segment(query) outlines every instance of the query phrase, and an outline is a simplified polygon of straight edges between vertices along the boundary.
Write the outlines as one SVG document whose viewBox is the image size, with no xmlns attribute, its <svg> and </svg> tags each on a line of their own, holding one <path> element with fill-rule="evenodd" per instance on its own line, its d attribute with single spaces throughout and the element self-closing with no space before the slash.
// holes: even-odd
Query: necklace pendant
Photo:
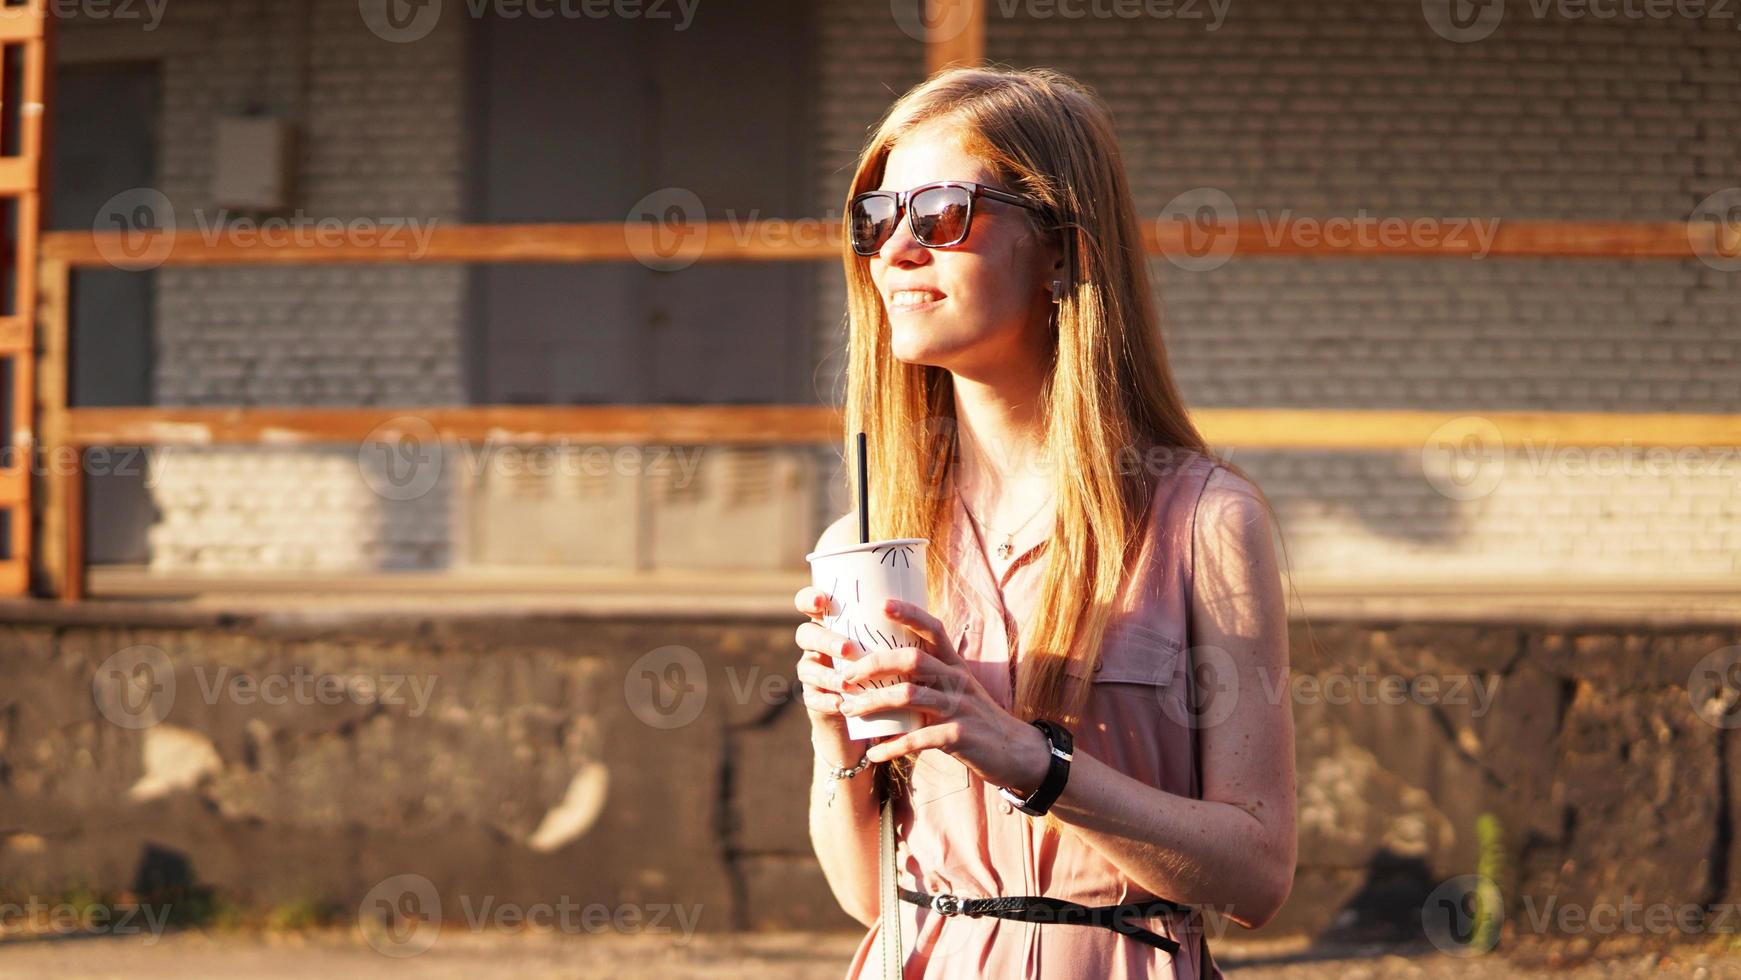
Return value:
<svg viewBox="0 0 1741 980">
<path fill-rule="evenodd" d="M 997 553 L 1000 559 L 1007 560 L 1013 550 L 1011 541 L 1007 540 L 997 547 Z"/>
</svg>

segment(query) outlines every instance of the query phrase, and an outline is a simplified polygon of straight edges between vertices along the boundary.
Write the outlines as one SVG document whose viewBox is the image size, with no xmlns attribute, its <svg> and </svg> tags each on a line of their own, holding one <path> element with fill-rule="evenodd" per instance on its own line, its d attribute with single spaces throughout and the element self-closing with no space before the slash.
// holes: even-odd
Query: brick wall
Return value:
<svg viewBox="0 0 1741 980">
<path fill-rule="evenodd" d="M 169 199 L 182 230 L 213 229 L 224 221 L 210 195 L 215 119 L 258 109 L 298 122 L 295 219 L 406 219 L 422 227 L 459 220 L 463 93 L 462 22 L 449 17 L 419 43 L 391 44 L 367 30 L 354 1 L 324 0 L 303 4 L 238 4 L 212 0 L 183 0 L 164 6 L 160 25 L 119 18 L 60 23 L 62 60 L 154 59 L 160 79 L 158 187 Z M 153 382 L 155 404 L 332 406 L 456 404 L 464 399 L 459 366 L 464 269 L 449 266 L 332 266 L 301 268 L 163 268 L 156 271 Z M 435 566 L 446 563 L 451 480 L 414 499 L 393 500 L 371 491 L 372 475 L 354 447 L 292 451 L 217 447 L 157 451 L 147 480 L 159 519 L 149 532 L 151 563 L 155 569 L 356 569 Z"/>
<path fill-rule="evenodd" d="M 1489 39 L 1457 44 L 1435 35 L 1412 0 L 1304 4 L 1253 0 L 1228 7 L 1224 20 L 1048 18 L 1039 4 L 1010 16 L 992 4 L 987 43 L 995 61 L 1055 65 L 1095 85 L 1114 107 L 1142 213 L 1156 215 L 1180 192 L 1208 186 L 1226 193 L 1244 217 L 1461 216 L 1491 219 L 1682 220 L 1710 193 L 1741 184 L 1741 34 L 1725 21 L 1541 19 L 1517 3 Z M 1480 412 L 1519 409 L 1741 412 L 1737 277 L 1694 262 L 1498 260 L 1288 260 L 1238 257 L 1208 272 L 1152 263 L 1176 368 L 1193 406 L 1387 407 Z M 1436 453 L 1230 452 L 1278 503 L 1296 569 L 1322 575 L 1723 574 L 1741 570 L 1741 461 L 1708 454 L 1654 476 L 1642 454 L 1590 458 L 1552 446 L 1483 446 L 1473 482 Z M 190 0 L 171 6 L 157 32 L 118 22 L 64 25 L 62 52 L 156 50 L 163 66 L 162 185 L 185 225 L 206 200 L 213 118 L 253 103 L 303 121 L 298 204 L 310 218 L 380 216 L 457 221 L 462 187 L 464 18 L 446 17 L 418 43 L 390 44 L 365 29 L 354 3 L 324 0 L 308 7 Z M 451 267 L 159 270 L 154 384 L 159 404 L 411 405 L 461 402 L 462 270 Z M 352 448 L 321 451 L 182 450 L 154 472 L 153 565 L 164 569 L 441 567 L 456 560 L 455 473 L 412 501 L 383 498 Z M 831 0 L 818 18 L 815 214 L 835 215 L 853 155 L 889 100 L 922 77 L 922 50 L 883 5 Z M 843 304 L 837 265 L 819 264 L 820 389 L 838 391 Z M 848 506 L 834 446 L 773 454 L 826 470 L 805 537 Z M 694 498 L 728 491 L 739 453 L 708 453 Z M 753 558 L 759 565 L 792 561 L 786 542 Z M 504 500 L 482 480 L 485 511 L 526 499 Z"/>
<path fill-rule="evenodd" d="M 1053 4 L 988 5 L 987 57 L 1016 66 L 1051 65 L 1093 84 L 1114 110 L 1140 213 L 1159 216 L 1176 195 L 1205 186 L 1226 193 L 1242 218 L 1417 217 L 1647 221 L 1683 221 L 1707 195 L 1741 184 L 1741 38 L 1734 20 L 1602 20 L 1551 15 L 1514 2 L 1489 38 L 1457 44 L 1436 34 L 1414 0 L 1241 1 L 1212 30 L 1206 19 L 1046 17 Z M 1520 260 L 1304 260 L 1236 257 L 1214 269 L 1193 272 L 1161 257 L 1152 262 L 1169 347 L 1188 402 L 1195 407 L 1256 406 L 1398 408 L 1469 412 L 1532 410 L 1741 412 L 1741 277 L 1696 262 Z M 1604 453 L 1485 442 L 1455 472 L 1442 453 L 1230 452 L 1276 502 L 1297 570 L 1325 576 L 1723 575 L 1741 571 L 1741 456 L 1706 452 L 1653 475 L 1648 447 L 1617 444 Z M 832 3 L 823 35 L 818 195 L 834 209 L 865 133 L 891 98 L 922 77 L 916 45 L 881 7 Z M 827 268 L 821 315 L 828 344 L 841 345 L 839 272 Z"/>
</svg>

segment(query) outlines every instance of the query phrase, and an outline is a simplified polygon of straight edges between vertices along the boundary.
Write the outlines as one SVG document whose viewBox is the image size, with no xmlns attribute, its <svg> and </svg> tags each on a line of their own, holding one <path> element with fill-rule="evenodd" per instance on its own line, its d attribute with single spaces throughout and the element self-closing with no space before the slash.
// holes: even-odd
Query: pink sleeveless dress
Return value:
<svg viewBox="0 0 1741 980">
<path fill-rule="evenodd" d="M 1193 526 L 1199 499 L 1216 462 L 1187 453 L 1158 482 L 1138 563 L 1128 581 L 1103 647 L 1085 717 L 1074 731 L 1075 749 L 1158 789 L 1184 796 L 1197 796 L 1198 779 L 1188 703 Z M 1044 833 L 1044 821 L 1013 810 L 991 786 L 945 752 L 925 749 L 915 760 L 910 799 L 897 797 L 898 881 L 903 888 L 962 897 L 1050 896 L 1093 907 L 1139 901 L 1150 896 L 1076 836 Z M 1202 919 L 1178 914 L 1130 921 L 1180 944 L 1175 956 L 1103 927 L 941 914 L 903 901 L 900 905 L 907 956 L 904 978 L 1019 978 L 1118 980 L 1125 978 L 1219 978 L 1214 962 L 1200 962 Z M 1010 663 L 1019 629 L 1035 609 L 1050 522 L 1039 522 L 1016 536 L 1013 562 L 997 581 L 983 543 L 957 496 L 946 547 L 954 575 L 938 614 L 980 683 L 1008 709 L 1012 702 Z M 864 937 L 847 972 L 848 980 L 880 980 L 879 927 Z"/>
</svg>

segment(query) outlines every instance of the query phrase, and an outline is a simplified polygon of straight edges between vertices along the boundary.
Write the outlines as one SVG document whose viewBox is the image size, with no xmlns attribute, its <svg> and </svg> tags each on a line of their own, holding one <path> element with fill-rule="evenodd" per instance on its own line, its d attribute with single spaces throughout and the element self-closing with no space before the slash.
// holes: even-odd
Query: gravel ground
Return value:
<svg viewBox="0 0 1741 980">
<path fill-rule="evenodd" d="M 684 944 L 652 937 L 512 934 L 445 934 L 429 951 L 400 959 L 379 954 L 355 931 L 332 930 L 312 933 L 175 932 L 151 943 L 139 938 L 41 938 L 0 941 L 0 977 L 114 978 L 118 980 L 183 980 L 187 978 L 340 978 L 359 977 L 542 980 L 549 978 L 784 980 L 840 977 L 856 944 L 857 935 L 813 934 L 697 935 Z M 1246 980 L 1362 980 L 1366 978 L 1563 978 L 1567 980 L 1644 977 L 1741 979 L 1741 955 L 1687 949 L 1666 954 L 1635 950 L 1596 956 L 1580 955 L 1570 964 L 1565 948 L 1465 959 L 1442 955 L 1429 946 L 1313 948 L 1225 944 L 1218 954 L 1230 976 Z"/>
</svg>

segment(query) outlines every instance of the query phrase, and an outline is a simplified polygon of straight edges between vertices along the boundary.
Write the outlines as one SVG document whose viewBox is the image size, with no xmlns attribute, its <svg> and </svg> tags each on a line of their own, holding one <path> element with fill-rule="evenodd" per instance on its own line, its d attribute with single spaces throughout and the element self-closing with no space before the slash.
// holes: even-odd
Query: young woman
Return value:
<svg viewBox="0 0 1741 980">
<path fill-rule="evenodd" d="M 1291 891 L 1295 853 L 1295 788 L 1284 601 L 1267 503 L 1251 482 L 1212 454 L 1185 411 L 1164 352 L 1135 209 L 1106 106 L 1077 82 L 1049 70 L 956 69 L 937 74 L 896 102 L 864 149 L 849 192 L 846 268 L 850 322 L 846 431 L 869 436 L 871 538 L 928 537 L 929 611 L 898 605 L 890 613 L 922 638 L 917 648 L 863 652 L 819 622 L 829 599 L 811 587 L 797 593 L 799 665 L 816 755 L 810 817 L 813 846 L 834 894 L 855 919 L 878 926 L 878 802 L 870 763 L 898 762 L 905 777 L 895 782 L 906 977 L 1218 977 L 1204 941 L 1203 906 L 1249 927 L 1269 921 Z M 924 725 L 911 734 L 865 743 L 846 737 L 845 715 L 902 706 L 920 709 Z M 857 543 L 851 514 L 823 533 L 818 550 Z M 878 976 L 874 927 L 848 976 Z M 844 697 L 848 684 L 900 676 L 907 681 Z"/>
</svg>

